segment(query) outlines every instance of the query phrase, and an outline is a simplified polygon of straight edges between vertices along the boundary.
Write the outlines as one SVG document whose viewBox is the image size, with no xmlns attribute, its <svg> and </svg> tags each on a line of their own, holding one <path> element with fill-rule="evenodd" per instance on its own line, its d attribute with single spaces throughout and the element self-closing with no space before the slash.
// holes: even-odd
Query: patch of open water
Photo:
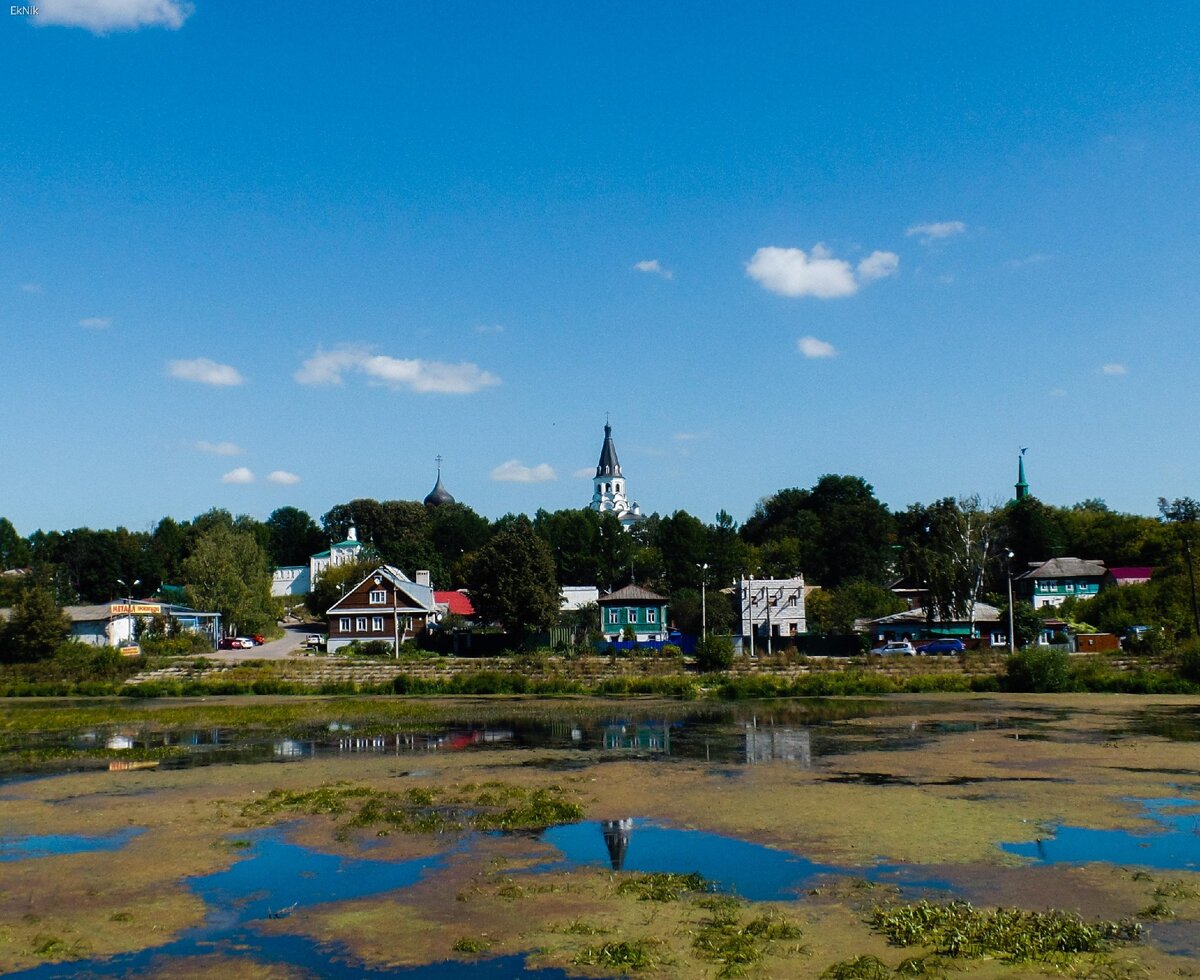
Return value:
<svg viewBox="0 0 1200 980">
<path fill-rule="evenodd" d="M 1195 813 L 1196 801 L 1180 798 L 1140 800 L 1144 813 L 1161 828 L 1145 832 L 1065 826 L 1051 827 L 1050 836 L 1030 842 L 1001 844 L 1003 851 L 1028 858 L 1038 864 L 1102 862 L 1119 865 L 1137 865 L 1159 869 L 1200 871 L 1200 814 Z M 1191 812 L 1172 812 L 1186 808 Z"/>
<path fill-rule="evenodd" d="M 115 851 L 125 846 L 130 840 L 144 832 L 143 828 L 131 827 L 106 836 L 72 835 L 66 834 L 35 835 L 20 837 L 0 836 L 0 863 L 50 856 L 98 851 Z"/>
</svg>

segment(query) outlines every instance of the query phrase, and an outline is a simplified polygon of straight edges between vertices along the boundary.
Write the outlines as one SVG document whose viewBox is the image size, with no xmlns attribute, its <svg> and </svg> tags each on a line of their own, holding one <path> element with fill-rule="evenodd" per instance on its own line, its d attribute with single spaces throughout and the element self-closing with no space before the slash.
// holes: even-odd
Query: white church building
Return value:
<svg viewBox="0 0 1200 980">
<path fill-rule="evenodd" d="M 625 478 L 622 472 L 613 440 L 611 425 L 606 421 L 604 428 L 605 436 L 594 479 L 594 490 L 590 508 L 601 513 L 613 513 L 627 531 L 646 519 L 636 501 L 630 501 Z"/>
</svg>

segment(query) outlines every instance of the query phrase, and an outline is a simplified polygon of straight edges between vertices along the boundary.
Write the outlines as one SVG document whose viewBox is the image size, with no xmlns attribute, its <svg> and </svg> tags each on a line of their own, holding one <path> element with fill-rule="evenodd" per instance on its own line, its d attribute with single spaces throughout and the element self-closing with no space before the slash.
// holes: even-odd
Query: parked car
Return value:
<svg viewBox="0 0 1200 980">
<path fill-rule="evenodd" d="M 243 649 L 251 649 L 255 646 L 254 640 L 249 637 L 237 637 L 236 639 L 239 647 Z"/>
<path fill-rule="evenodd" d="M 219 649 L 235 649 L 240 648 L 240 643 L 237 637 L 222 637 L 218 644 Z"/>
<path fill-rule="evenodd" d="M 323 649 L 325 641 L 323 636 L 316 634 L 311 634 L 307 636 L 304 644 L 307 649 Z"/>
<path fill-rule="evenodd" d="M 960 640 L 952 638 L 944 638 L 934 640 L 921 644 L 917 648 L 917 653 L 927 655 L 958 654 L 966 650 L 965 644 Z"/>
<path fill-rule="evenodd" d="M 263 645 L 266 641 L 264 635 L 260 634 L 254 634 L 251 638 L 254 645 Z"/>
<path fill-rule="evenodd" d="M 915 656 L 916 650 L 911 642 L 907 641 L 890 641 L 870 650 L 870 654 L 883 656 L 898 655 Z"/>
</svg>

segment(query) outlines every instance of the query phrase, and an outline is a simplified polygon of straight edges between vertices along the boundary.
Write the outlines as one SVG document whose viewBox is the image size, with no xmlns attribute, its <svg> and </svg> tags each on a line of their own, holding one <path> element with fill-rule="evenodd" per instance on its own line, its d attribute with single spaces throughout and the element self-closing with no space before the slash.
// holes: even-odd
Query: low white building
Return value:
<svg viewBox="0 0 1200 980">
<path fill-rule="evenodd" d="M 200 612 L 185 606 L 149 601 L 136 602 L 117 601 L 103 604 L 64 607 L 64 611 L 71 620 L 71 640 L 98 646 L 126 647 L 136 644 L 137 621 L 141 621 L 143 625 L 156 615 L 176 620 L 181 629 L 193 631 L 209 637 L 215 647 L 220 635 L 220 614 Z"/>
<path fill-rule="evenodd" d="M 599 589 L 595 586 L 562 586 L 560 592 L 560 611 L 574 611 L 590 604 L 598 604 L 599 596 Z"/>
<path fill-rule="evenodd" d="M 329 568 L 351 563 L 359 559 L 365 547 L 358 541 L 355 527 L 350 526 L 345 540 L 331 544 L 329 549 L 310 556 L 309 565 L 275 567 L 272 574 L 271 594 L 275 597 L 306 595 Z"/>
<path fill-rule="evenodd" d="M 753 637 L 753 642 L 767 645 L 770 640 L 791 638 L 807 632 L 805 608 L 805 588 L 803 576 L 781 579 L 767 579 L 745 578 L 739 580 L 737 590 L 740 613 L 740 635 L 745 638 Z"/>
</svg>

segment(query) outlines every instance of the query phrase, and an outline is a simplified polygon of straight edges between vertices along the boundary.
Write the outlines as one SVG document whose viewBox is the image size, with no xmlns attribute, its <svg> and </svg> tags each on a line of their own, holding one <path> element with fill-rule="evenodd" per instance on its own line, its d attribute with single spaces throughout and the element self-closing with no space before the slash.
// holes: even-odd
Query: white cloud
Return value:
<svg viewBox="0 0 1200 980">
<path fill-rule="evenodd" d="M 41 284 L 30 282 L 29 283 L 25 283 L 20 286 L 21 291 L 30 294 L 42 294 L 44 290 Z"/>
<path fill-rule="evenodd" d="M 302 480 L 299 476 L 290 472 L 281 470 L 277 470 L 270 473 L 266 478 L 271 483 L 282 485 L 293 485 L 298 483 Z"/>
<path fill-rule="evenodd" d="M 635 263 L 632 268 L 640 272 L 658 275 L 665 279 L 672 279 L 674 275 L 672 271 L 663 267 L 657 258 L 651 260 L 642 260 Z"/>
<path fill-rule="evenodd" d="M 249 484 L 254 482 L 254 474 L 248 467 L 239 467 L 224 474 L 221 478 L 221 482 L 227 484 Z"/>
<path fill-rule="evenodd" d="M 680 442 L 688 442 L 702 440 L 709 437 L 709 432 L 680 432 L 673 435 L 673 439 Z"/>
<path fill-rule="evenodd" d="M 812 336 L 806 336 L 797 339 L 797 348 L 804 357 L 811 359 L 830 358 L 836 356 L 837 351 L 832 344 Z"/>
<path fill-rule="evenodd" d="M 595 467 L 582 467 L 572 472 L 572 477 L 576 479 L 590 479 L 594 478 L 596 469 Z"/>
<path fill-rule="evenodd" d="M 1059 386 L 1055 388 L 1051 389 L 1050 393 L 1053 397 L 1060 398 L 1067 396 L 1067 391 Z"/>
<path fill-rule="evenodd" d="M 1006 264 L 1008 268 L 1015 269 L 1021 268 L 1030 265 L 1040 264 L 1051 260 L 1053 256 L 1040 253 L 1034 253 L 1022 258 L 1009 260 Z"/>
<path fill-rule="evenodd" d="M 498 334 L 503 333 L 505 329 L 503 325 L 499 324 L 480 324 L 475 327 L 475 332 L 481 334 Z"/>
<path fill-rule="evenodd" d="M 1127 374 L 1127 369 L 1125 365 L 1120 363 L 1107 363 L 1100 368 L 1102 374 L 1113 376 L 1119 376 Z"/>
<path fill-rule="evenodd" d="M 892 276 L 898 272 L 899 264 L 899 256 L 894 252 L 876 250 L 858 263 L 857 270 L 858 277 L 861 282 L 867 282 Z"/>
<path fill-rule="evenodd" d="M 161 27 L 178 30 L 193 11 L 193 5 L 185 0 L 39 0 L 38 15 L 32 19 L 36 24 L 81 27 L 95 34 L 103 34 L 113 31 L 130 31 L 145 27 Z"/>
<path fill-rule="evenodd" d="M 963 221 L 942 221 L 914 225 L 907 228 L 906 235 L 910 237 L 917 236 L 925 244 L 964 233 L 968 227 Z"/>
<path fill-rule="evenodd" d="M 231 456 L 240 455 L 244 452 L 243 448 L 232 442 L 228 441 L 224 441 L 215 443 L 205 440 L 200 440 L 195 443 L 195 447 L 198 451 L 219 456 Z"/>
<path fill-rule="evenodd" d="M 404 359 L 383 355 L 374 355 L 362 348 L 346 347 L 331 351 L 319 351 L 304 362 L 293 378 L 299 383 L 312 385 L 327 384 L 342 384 L 345 373 L 355 372 L 366 376 L 371 383 L 383 384 L 393 388 L 405 388 L 418 393 L 469 394 L 500 383 L 500 378 L 468 362 L 455 364 L 417 359 Z"/>
<path fill-rule="evenodd" d="M 529 467 L 514 459 L 501 464 L 493 469 L 490 474 L 492 480 L 507 482 L 532 483 L 549 482 L 557 479 L 557 475 L 552 467 L 548 464 L 544 463 Z"/>
<path fill-rule="evenodd" d="M 824 299 L 852 296 L 859 288 L 850 263 L 834 258 L 824 244 L 818 242 L 808 255 L 800 248 L 763 247 L 758 249 L 746 267 L 748 275 L 769 291 L 789 297 L 812 296 Z"/>
<path fill-rule="evenodd" d="M 88 317 L 79 320 L 79 325 L 86 328 L 93 329 L 105 329 L 112 325 L 112 317 Z"/>
<path fill-rule="evenodd" d="M 174 360 L 169 362 L 168 369 L 170 376 L 179 379 L 216 386 L 236 386 L 244 383 L 244 378 L 234 367 L 218 363 L 208 358 L 202 358 L 187 360 Z"/>
</svg>

